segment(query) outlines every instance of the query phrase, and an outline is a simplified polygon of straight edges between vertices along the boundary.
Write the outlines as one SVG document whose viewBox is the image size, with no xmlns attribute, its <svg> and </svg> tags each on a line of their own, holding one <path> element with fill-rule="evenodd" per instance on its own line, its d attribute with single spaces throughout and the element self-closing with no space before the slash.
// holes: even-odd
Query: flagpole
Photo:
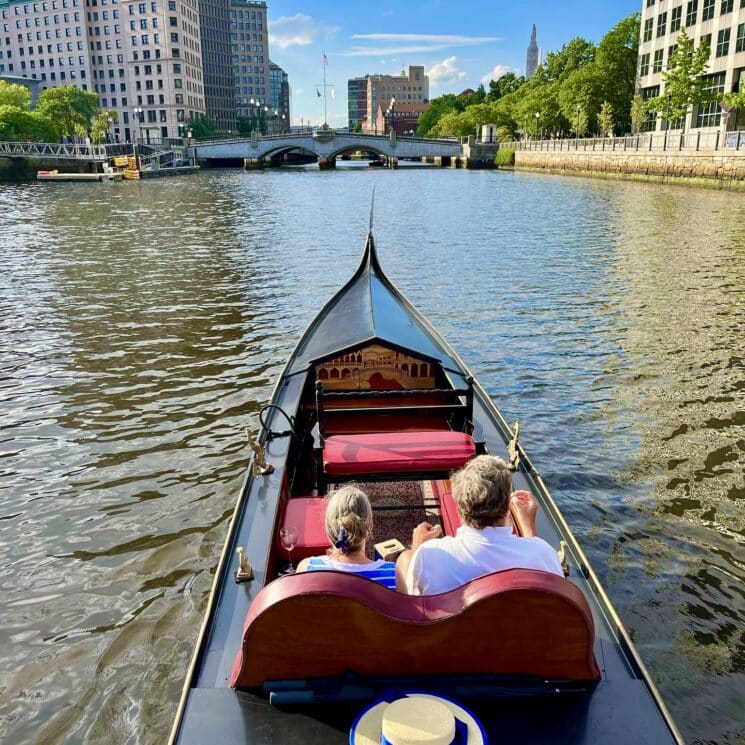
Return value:
<svg viewBox="0 0 745 745">
<path fill-rule="evenodd" d="M 327 59 L 324 51 L 323 66 L 323 79 L 324 101 L 324 124 L 327 128 L 327 102 L 326 79 L 326 73 Z"/>
</svg>

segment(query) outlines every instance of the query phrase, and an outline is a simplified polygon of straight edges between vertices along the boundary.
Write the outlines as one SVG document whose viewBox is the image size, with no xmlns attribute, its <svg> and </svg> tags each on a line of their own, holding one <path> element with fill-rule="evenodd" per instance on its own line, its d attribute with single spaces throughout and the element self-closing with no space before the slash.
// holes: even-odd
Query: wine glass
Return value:
<svg viewBox="0 0 745 745">
<path fill-rule="evenodd" d="M 298 529 L 293 526 L 285 526 L 280 531 L 280 540 L 281 544 L 288 552 L 289 565 L 285 573 L 290 574 L 295 572 L 295 569 L 292 563 L 291 557 L 291 553 L 297 543 L 298 535 Z"/>
</svg>

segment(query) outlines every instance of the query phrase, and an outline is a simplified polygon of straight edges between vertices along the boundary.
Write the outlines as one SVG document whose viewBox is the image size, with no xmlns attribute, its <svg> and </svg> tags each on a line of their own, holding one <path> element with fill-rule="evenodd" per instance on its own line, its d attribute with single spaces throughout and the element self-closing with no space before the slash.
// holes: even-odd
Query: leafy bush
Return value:
<svg viewBox="0 0 745 745">
<path fill-rule="evenodd" d="M 504 166 L 514 166 L 515 162 L 515 148 L 505 147 L 500 147 L 497 152 L 495 158 L 495 164 L 497 167 Z"/>
</svg>

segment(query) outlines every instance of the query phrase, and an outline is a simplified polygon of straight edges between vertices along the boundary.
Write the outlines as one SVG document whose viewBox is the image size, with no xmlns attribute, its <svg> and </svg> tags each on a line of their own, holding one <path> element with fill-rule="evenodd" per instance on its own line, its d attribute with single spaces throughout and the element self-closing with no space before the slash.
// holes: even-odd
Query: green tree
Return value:
<svg viewBox="0 0 745 745">
<path fill-rule="evenodd" d="M 600 100 L 608 102 L 612 107 L 616 121 L 622 125 L 629 122 L 631 103 L 635 92 L 640 24 L 640 14 L 636 13 L 619 22 L 614 28 L 605 35 L 598 46 L 594 65 L 600 84 Z"/>
<path fill-rule="evenodd" d="M 635 135 L 641 131 L 648 115 L 646 103 L 638 93 L 633 97 L 630 109 L 630 114 L 631 130 Z"/>
<path fill-rule="evenodd" d="M 507 95 L 516 91 L 525 83 L 525 78 L 516 76 L 514 72 L 507 72 L 501 76 L 496 80 L 490 80 L 489 85 L 489 90 L 486 97 L 488 101 L 496 101 Z"/>
<path fill-rule="evenodd" d="M 62 136 L 73 137 L 81 131 L 90 132 L 91 121 L 98 108 L 98 96 L 94 93 L 85 91 L 73 85 L 48 88 L 40 94 L 37 109 L 39 113 L 55 122 Z"/>
<path fill-rule="evenodd" d="M 595 45 L 580 37 L 575 37 L 564 45 L 560 51 L 548 53 L 543 63 L 538 67 L 534 76 L 541 82 L 552 82 L 564 79 L 573 72 L 580 69 L 595 59 Z"/>
<path fill-rule="evenodd" d="M 458 112 L 452 111 L 444 115 L 430 131 L 433 136 L 467 136 L 475 133 L 476 125 L 473 119 L 469 114 L 468 110 L 464 112 Z"/>
<path fill-rule="evenodd" d="M 700 106 L 715 101 L 718 93 L 708 90 L 704 76 L 708 67 L 710 53 L 709 42 L 704 40 L 697 48 L 693 40 L 683 28 L 676 38 L 677 46 L 674 52 L 670 55 L 667 69 L 662 75 L 665 85 L 665 95 L 650 99 L 646 102 L 648 110 L 663 114 L 669 122 L 686 117 L 692 106 Z"/>
<path fill-rule="evenodd" d="M 32 141 L 53 142 L 59 139 L 59 131 L 50 119 L 36 111 L 30 112 L 14 106 L 2 105 L 0 109 L 0 140 L 9 141 Z"/>
<path fill-rule="evenodd" d="M 465 108 L 461 100 L 460 102 L 455 94 L 446 94 L 432 100 L 426 112 L 420 117 L 417 130 L 417 134 L 421 136 L 426 136 L 434 128 L 441 117 L 450 112 L 460 112 Z"/>
<path fill-rule="evenodd" d="M 581 107 L 587 120 L 585 132 L 589 129 L 595 129 L 595 121 L 602 97 L 602 81 L 598 73 L 595 63 L 589 63 L 584 67 L 575 71 L 558 83 L 559 89 L 558 98 L 562 113 L 567 120 L 571 120 L 575 115 L 577 107 Z"/>
<path fill-rule="evenodd" d="M 116 111 L 111 109 L 102 109 L 94 117 L 91 127 L 91 139 L 93 143 L 98 144 L 103 143 L 108 141 L 110 134 L 110 130 L 112 125 L 118 122 L 118 115 Z"/>
<path fill-rule="evenodd" d="M 598 117 L 598 124 L 601 135 L 607 136 L 611 136 L 614 126 L 614 117 L 613 106 L 607 101 L 603 101 Z"/>
<path fill-rule="evenodd" d="M 562 131 L 566 129 L 566 120 L 561 111 L 558 100 L 559 82 L 553 84 L 525 86 L 526 94 L 522 96 L 514 109 L 515 120 L 527 135 L 534 137 L 545 136 Z"/>
<path fill-rule="evenodd" d="M 573 112 L 569 120 L 571 130 L 577 138 L 583 136 L 588 132 L 589 118 L 587 112 L 582 106 L 578 105 Z"/>
<path fill-rule="evenodd" d="M 25 86 L 17 84 L 13 84 L 0 80 L 0 106 L 12 106 L 20 109 L 24 111 L 29 111 L 31 104 L 31 96 L 29 91 Z"/>
<path fill-rule="evenodd" d="M 217 129 L 214 120 L 203 115 L 196 115 L 192 120 L 189 127 L 186 128 L 192 130 L 192 136 L 197 139 L 204 139 L 213 137 L 217 134 Z"/>
</svg>

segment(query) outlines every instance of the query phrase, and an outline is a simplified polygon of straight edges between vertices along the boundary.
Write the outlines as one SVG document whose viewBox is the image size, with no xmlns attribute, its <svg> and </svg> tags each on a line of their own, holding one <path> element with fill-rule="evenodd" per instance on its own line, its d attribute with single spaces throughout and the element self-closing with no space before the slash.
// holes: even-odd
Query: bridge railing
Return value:
<svg viewBox="0 0 745 745">
<path fill-rule="evenodd" d="M 118 144 L 109 145 L 105 144 L 98 145 L 75 143 L 12 142 L 0 142 L 0 157 L 11 158 L 25 158 L 74 160 L 91 161 L 105 161 L 118 154 L 123 154 L 132 148 L 130 146 Z"/>
<path fill-rule="evenodd" d="M 226 144 L 234 142 L 242 142 L 251 141 L 252 135 L 221 134 L 207 138 L 194 140 L 194 145 L 199 146 L 214 144 Z M 293 139 L 300 137 L 312 137 L 315 133 L 324 131 L 317 128 L 309 128 L 303 130 L 277 134 L 258 135 L 258 141 L 279 141 Z M 456 137 L 439 137 L 435 138 L 421 137 L 414 135 L 397 135 L 396 139 L 408 142 L 417 142 L 443 144 L 459 144 L 460 140 Z M 332 131 L 334 137 L 343 137 L 357 140 L 382 141 L 389 141 L 390 135 L 367 133 L 353 133 L 345 131 Z"/>
</svg>

